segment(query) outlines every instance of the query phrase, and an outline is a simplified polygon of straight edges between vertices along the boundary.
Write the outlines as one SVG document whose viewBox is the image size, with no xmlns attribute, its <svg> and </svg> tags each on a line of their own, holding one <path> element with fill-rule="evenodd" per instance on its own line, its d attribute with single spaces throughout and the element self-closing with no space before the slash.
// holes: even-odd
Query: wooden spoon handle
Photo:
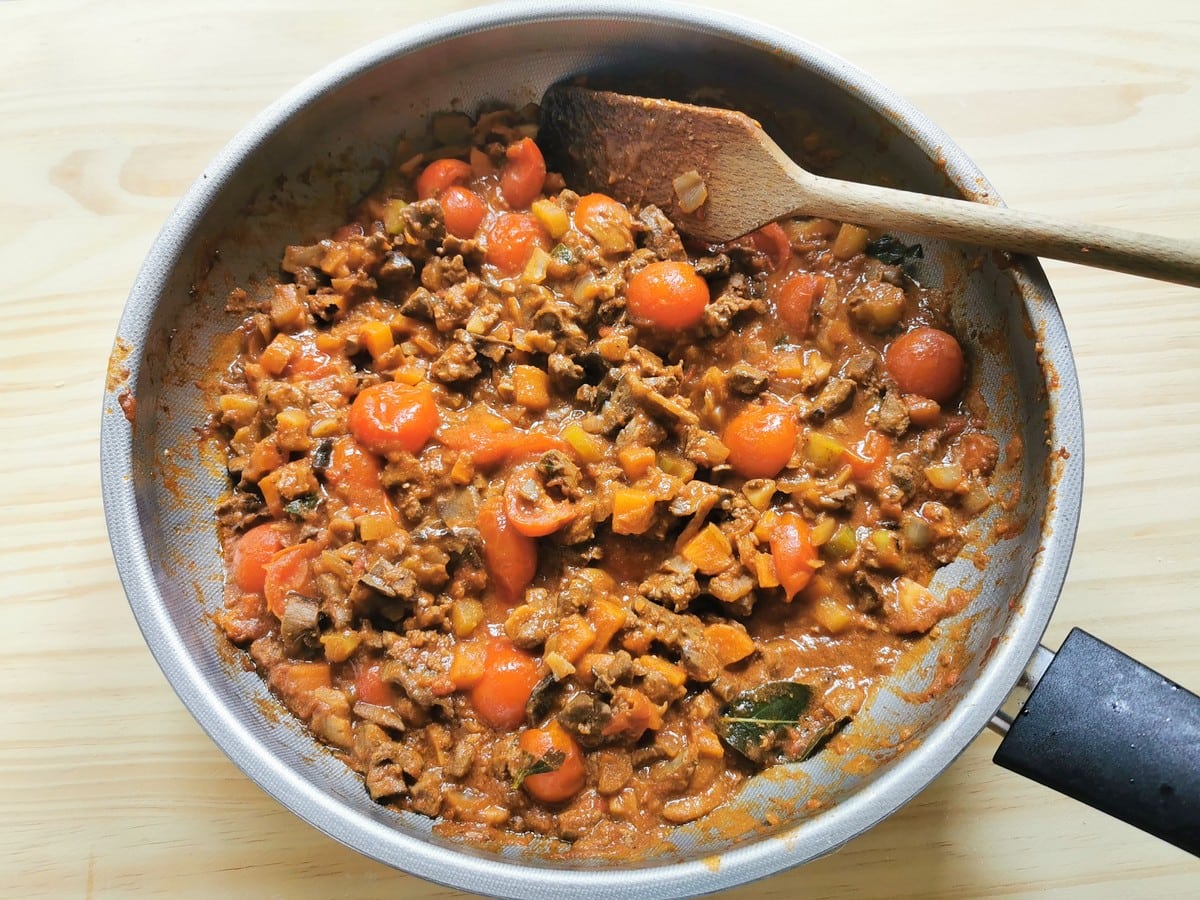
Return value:
<svg viewBox="0 0 1200 900">
<path fill-rule="evenodd" d="M 804 199 L 795 212 L 799 215 L 818 216 L 874 227 L 904 231 L 1094 266 L 1166 281 L 1200 287 L 1200 243 L 1117 229 L 1079 224 L 1008 208 L 824 178 L 801 171 L 797 178 Z"/>
</svg>

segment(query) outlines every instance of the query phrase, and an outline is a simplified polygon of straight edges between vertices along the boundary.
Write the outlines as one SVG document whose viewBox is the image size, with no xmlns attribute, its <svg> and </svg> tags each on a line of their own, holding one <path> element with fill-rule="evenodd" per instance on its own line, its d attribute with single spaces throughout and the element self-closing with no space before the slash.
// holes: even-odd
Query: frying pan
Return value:
<svg viewBox="0 0 1200 900">
<path fill-rule="evenodd" d="M 399 135 L 418 138 L 435 110 L 536 102 L 547 85 L 585 72 L 607 87 L 734 105 L 759 119 L 783 147 L 826 174 L 999 203 L 987 180 L 935 125 L 871 78 L 818 47 L 767 27 L 714 12 L 675 6 L 650 13 L 632 3 L 518 3 L 455 15 L 382 40 L 330 66 L 269 107 L 208 166 L 166 223 L 131 290 L 113 351 L 113 371 L 128 373 L 106 392 L 102 432 L 104 500 L 113 551 L 130 604 L 152 652 L 180 697 L 217 744 L 257 783 L 310 824 L 368 856 L 433 881 L 480 893 L 518 897 L 685 896 L 727 888 L 824 855 L 892 813 L 936 777 L 990 721 L 1009 733 L 996 759 L 1198 853 L 1200 699 L 1081 632 L 1073 632 L 1057 657 L 1038 645 L 1065 578 L 1078 517 L 1083 475 L 1083 434 L 1078 386 L 1064 325 L 1039 264 L 926 240 L 922 278 L 954 292 L 953 321 L 972 361 L 972 389 L 989 411 L 990 428 L 1006 451 L 995 481 L 996 496 L 960 559 L 938 573 L 934 589 L 964 588 L 972 597 L 966 608 L 916 647 L 845 732 L 845 749 L 758 775 L 731 807 L 676 831 L 672 840 L 634 860 L 575 859 L 550 839 L 514 846 L 471 846 L 439 834 L 431 820 L 374 805 L 358 778 L 281 711 L 260 680 L 217 635 L 209 616 L 221 606 L 223 576 L 212 507 L 227 485 L 219 457 L 196 435 L 208 409 L 199 378 L 211 365 L 217 337 L 236 323 L 223 309 L 230 289 L 275 278 L 282 247 L 328 233 L 389 163 Z M 804 158 L 805 136 L 817 133 L 825 150 L 819 163 Z M 1035 691 L 1019 713 L 1003 703 Z"/>
</svg>

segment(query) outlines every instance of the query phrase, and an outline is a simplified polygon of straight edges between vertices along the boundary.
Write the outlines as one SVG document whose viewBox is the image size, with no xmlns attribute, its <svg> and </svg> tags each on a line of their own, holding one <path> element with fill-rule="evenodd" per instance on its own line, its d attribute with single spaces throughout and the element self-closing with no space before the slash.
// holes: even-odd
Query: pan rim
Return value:
<svg viewBox="0 0 1200 900">
<path fill-rule="evenodd" d="M 1067 453 L 1042 524 L 1044 534 L 1051 534 L 1033 565 L 1012 623 L 973 685 L 947 718 L 931 728 L 920 747 L 890 763 L 872 784 L 815 818 L 721 853 L 717 865 L 698 860 L 647 865 L 639 868 L 569 870 L 476 857 L 428 843 L 378 823 L 311 789 L 244 726 L 226 715 L 188 655 L 159 595 L 138 521 L 131 428 L 119 412 L 114 415 L 115 390 L 106 389 L 101 427 L 101 473 L 106 522 L 118 571 L 135 617 L 152 652 L 180 699 L 223 752 L 266 792 L 319 830 L 368 857 L 435 882 L 488 895 L 546 898 L 592 897 L 607 888 L 659 897 L 692 896 L 733 887 L 825 855 L 890 815 L 920 792 L 966 748 L 1018 680 L 1050 618 L 1067 573 L 1082 499 L 1083 437 L 1081 405 L 1077 377 L 1063 321 L 1038 261 L 1020 258 L 1013 272 L 1056 378 L 1047 380 L 1052 412 L 1048 438 Z M 841 89 L 853 92 L 931 158 L 940 154 L 948 178 L 962 191 L 995 193 L 989 182 L 949 137 L 910 104 L 858 68 L 825 49 L 774 27 L 718 11 L 670 3 L 650 11 L 632 2 L 515 2 L 457 13 L 382 38 L 330 64 L 274 102 L 225 146 L 181 199 L 152 246 L 132 288 L 118 326 L 118 346 L 144 348 L 156 304 L 199 223 L 239 167 L 290 118 L 326 94 L 391 59 L 466 34 L 545 21 L 620 20 L 685 29 L 770 49 L 797 61 Z M 138 360 L 131 355 L 126 389 L 136 392 Z"/>
</svg>

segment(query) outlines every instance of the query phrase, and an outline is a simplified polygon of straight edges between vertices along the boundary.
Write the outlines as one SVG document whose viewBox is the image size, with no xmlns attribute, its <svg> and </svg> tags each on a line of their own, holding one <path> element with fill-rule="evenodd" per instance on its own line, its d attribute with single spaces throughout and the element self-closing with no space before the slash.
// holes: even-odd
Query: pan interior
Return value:
<svg viewBox="0 0 1200 900">
<path fill-rule="evenodd" d="M 724 30 L 700 17 L 686 21 L 572 14 L 536 23 L 503 23 L 439 40 L 397 39 L 349 60 L 300 105 L 296 95 L 272 109 L 214 162 L 169 223 L 131 295 L 119 338 L 135 348 L 128 362 L 138 407 L 132 430 L 117 412 L 104 420 L 106 496 L 115 554 L 140 623 L 169 678 L 207 730 L 251 776 L 303 817 L 367 854 L 433 879 L 489 892 L 541 896 L 569 890 L 573 882 L 509 883 L 495 867 L 497 858 L 554 871 L 610 867 L 611 862 L 564 860 L 551 841 L 501 848 L 465 847 L 439 836 L 424 817 L 393 812 L 371 802 L 357 777 L 291 722 L 256 675 L 239 664 L 207 617 L 221 606 L 223 581 L 212 507 L 227 485 L 218 459 L 195 436 L 207 410 L 196 376 L 209 366 L 217 336 L 237 323 L 224 309 L 230 288 L 274 278 L 283 246 L 310 241 L 343 221 L 346 210 L 392 159 L 397 137 L 419 138 L 432 111 L 535 102 L 550 83 L 586 71 L 608 87 L 733 105 L 760 119 L 782 146 L 811 168 L 826 174 L 948 195 L 987 187 L 976 171 L 923 120 L 891 124 L 910 111 L 841 62 L 791 39 Z M 828 754 L 760 776 L 733 810 L 680 829 L 671 847 L 651 859 L 622 861 L 622 869 L 682 871 L 691 882 L 658 882 L 661 893 L 693 893 L 744 880 L 826 853 L 909 799 L 971 739 L 1015 679 L 1021 659 L 996 673 L 995 657 L 1027 655 L 1053 606 L 1066 560 L 1047 562 L 1041 551 L 1064 474 L 1049 452 L 1078 440 L 1074 428 L 1047 436 L 1052 411 L 1061 421 L 1062 385 L 1049 378 L 1034 346 L 1037 338 L 1066 354 L 1052 302 L 1036 268 L 999 268 L 989 254 L 908 236 L 926 247 L 922 278 L 955 290 L 954 316 L 996 437 L 1021 457 L 997 476 L 998 491 L 1011 508 L 993 504 L 966 556 L 940 572 L 934 586 L 967 588 L 974 596 L 968 608 L 925 644 L 851 725 L 857 748 L 849 759 Z M 835 158 L 809 159 L 803 139 L 814 131 L 838 152 Z M 930 690 L 948 653 L 959 678 L 939 692 Z M 1068 353 L 1057 375 L 1074 388 Z M 699 863 L 720 854 L 723 863 L 715 873 Z M 1072 522 L 1076 487 L 1069 490 L 1065 510 Z M 1012 534 L 997 538 L 1001 521 Z"/>
</svg>

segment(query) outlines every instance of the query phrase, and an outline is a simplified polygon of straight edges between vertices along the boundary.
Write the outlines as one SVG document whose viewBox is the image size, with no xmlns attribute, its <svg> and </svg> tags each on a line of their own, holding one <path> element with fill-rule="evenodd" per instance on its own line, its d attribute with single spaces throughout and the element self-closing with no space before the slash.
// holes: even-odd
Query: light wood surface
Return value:
<svg viewBox="0 0 1200 900">
<path fill-rule="evenodd" d="M 102 520 L 97 437 L 105 366 L 126 292 L 158 228 L 201 167 L 254 113 L 321 65 L 389 31 L 472 2 L 363 0 L 350 4 L 242 0 L 102 2 L 12 0 L 0 4 L 0 295 L 7 338 L 0 363 L 3 585 L 0 677 L 0 896 L 126 895 L 433 898 L 458 895 L 358 857 L 296 819 L 262 793 L 220 754 L 177 700 L 140 638 L 115 573 Z M 876 75 L 932 117 L 981 165 L 1010 205 L 1049 214 L 1192 239 L 1200 235 L 1200 12 L 1193 0 L 1068 4 L 859 0 L 851 5 L 728 1 L 716 5 L 755 16 L 822 44 Z M 1067 320 L 1082 380 L 1088 449 L 1085 501 L 1072 570 L 1046 643 L 1055 647 L 1070 626 L 1082 626 L 1195 690 L 1200 682 L 1200 291 L 1050 262 L 1046 267 Z M 927 791 L 891 819 L 829 858 L 726 895 L 730 897 L 1194 897 L 1200 895 L 1200 861 L 991 765 L 996 738 L 985 733 Z"/>
</svg>

